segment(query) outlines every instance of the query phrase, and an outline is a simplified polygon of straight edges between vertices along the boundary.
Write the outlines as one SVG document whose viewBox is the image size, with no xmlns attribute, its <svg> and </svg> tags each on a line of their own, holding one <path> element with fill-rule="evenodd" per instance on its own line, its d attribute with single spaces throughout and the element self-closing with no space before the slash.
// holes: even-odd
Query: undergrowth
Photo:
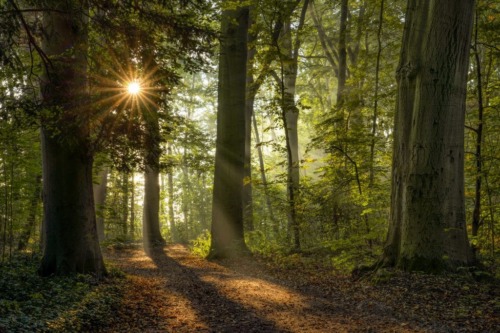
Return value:
<svg viewBox="0 0 500 333">
<path fill-rule="evenodd" d="M 211 235 L 210 231 L 206 230 L 204 230 L 204 232 L 199 235 L 196 239 L 190 241 L 190 245 L 189 247 L 191 252 L 194 254 L 203 258 L 206 258 L 208 255 L 210 250 L 211 240 Z"/>
<path fill-rule="evenodd" d="M 57 276 L 45 278 L 39 276 L 36 272 L 40 261 L 40 257 L 28 255 L 19 255 L 0 267 L 0 332 L 85 332 L 106 326 L 107 322 L 113 317 L 109 315 L 117 308 L 121 301 L 124 284 L 123 273 L 113 268 L 109 269 L 109 277 L 98 282 L 90 275 L 77 275 L 70 277 L 61 277 Z"/>
</svg>

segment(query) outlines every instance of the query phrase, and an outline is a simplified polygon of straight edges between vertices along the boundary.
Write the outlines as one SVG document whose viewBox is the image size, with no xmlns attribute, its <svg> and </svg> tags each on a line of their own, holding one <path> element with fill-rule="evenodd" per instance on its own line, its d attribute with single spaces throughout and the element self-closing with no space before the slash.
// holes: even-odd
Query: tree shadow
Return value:
<svg viewBox="0 0 500 333">
<path fill-rule="evenodd" d="M 192 308 L 198 316 L 209 328 L 212 332 L 291 332 L 277 326 L 275 322 L 266 319 L 261 317 L 254 311 L 224 296 L 215 286 L 200 279 L 195 269 L 184 266 L 171 257 L 167 256 L 163 248 L 156 248 L 148 252 L 149 256 L 156 266 L 160 274 L 168 278 L 165 288 L 178 294 L 188 300 Z M 182 277 L 181 280 L 174 277 Z"/>
</svg>

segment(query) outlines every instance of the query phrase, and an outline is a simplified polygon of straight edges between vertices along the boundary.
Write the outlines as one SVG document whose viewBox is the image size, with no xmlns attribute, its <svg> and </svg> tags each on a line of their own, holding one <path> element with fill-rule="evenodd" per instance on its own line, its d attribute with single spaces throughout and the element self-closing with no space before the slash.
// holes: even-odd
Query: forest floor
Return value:
<svg viewBox="0 0 500 333">
<path fill-rule="evenodd" d="M 479 282 L 464 278 L 394 273 L 379 276 L 377 284 L 370 280 L 353 281 L 351 277 L 335 275 L 332 270 L 324 267 L 282 266 L 258 257 L 251 257 L 218 261 L 208 261 L 193 255 L 183 245 L 169 245 L 162 249 L 158 249 L 149 257 L 140 249 L 106 250 L 106 257 L 126 273 L 125 290 L 110 322 L 99 332 L 341 332 L 500 332 L 500 304 L 498 284 Z"/>
</svg>

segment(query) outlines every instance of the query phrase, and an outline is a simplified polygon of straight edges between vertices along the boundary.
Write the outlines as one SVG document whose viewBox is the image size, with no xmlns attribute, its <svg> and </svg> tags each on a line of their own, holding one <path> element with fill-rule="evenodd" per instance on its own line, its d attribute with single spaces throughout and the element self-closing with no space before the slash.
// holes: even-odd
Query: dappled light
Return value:
<svg viewBox="0 0 500 333">
<path fill-rule="evenodd" d="M 128 325 L 138 328 L 151 327 L 151 322 L 158 328 L 168 327 L 171 331 L 180 332 L 315 332 L 390 331 L 401 332 L 426 332 L 433 323 L 413 322 L 409 319 L 403 325 L 394 317 L 398 306 L 406 308 L 408 300 L 386 302 L 384 294 L 377 291 L 377 287 L 366 283 L 351 285 L 345 277 L 337 276 L 324 277 L 325 281 L 314 284 L 302 282 L 288 272 L 285 279 L 277 278 L 269 267 L 249 258 L 243 258 L 211 262 L 192 255 L 183 245 L 171 245 L 164 249 L 158 248 L 148 258 L 139 248 L 107 254 L 130 276 L 127 298 L 116 315 L 116 323 L 113 327 L 124 328 Z M 132 324 L 127 317 L 131 310 L 149 314 L 143 320 L 144 324 Z M 332 293 L 332 288 L 339 289 Z"/>
</svg>

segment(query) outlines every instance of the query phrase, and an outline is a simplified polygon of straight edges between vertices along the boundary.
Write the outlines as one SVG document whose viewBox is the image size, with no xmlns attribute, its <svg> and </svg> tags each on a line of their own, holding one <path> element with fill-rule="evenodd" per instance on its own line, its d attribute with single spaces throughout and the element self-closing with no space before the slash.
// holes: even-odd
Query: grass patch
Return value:
<svg viewBox="0 0 500 333">
<path fill-rule="evenodd" d="M 110 315 L 118 306 L 122 297 L 124 284 L 123 274 L 115 269 L 110 268 L 110 277 L 98 282 L 91 275 L 77 275 L 70 277 L 62 277 L 56 276 L 47 278 L 39 277 L 36 271 L 41 258 L 36 256 L 26 255 L 19 255 L 10 262 L 0 266 L 0 332 L 80 332 L 92 330 L 105 326 L 112 317 Z"/>
</svg>

